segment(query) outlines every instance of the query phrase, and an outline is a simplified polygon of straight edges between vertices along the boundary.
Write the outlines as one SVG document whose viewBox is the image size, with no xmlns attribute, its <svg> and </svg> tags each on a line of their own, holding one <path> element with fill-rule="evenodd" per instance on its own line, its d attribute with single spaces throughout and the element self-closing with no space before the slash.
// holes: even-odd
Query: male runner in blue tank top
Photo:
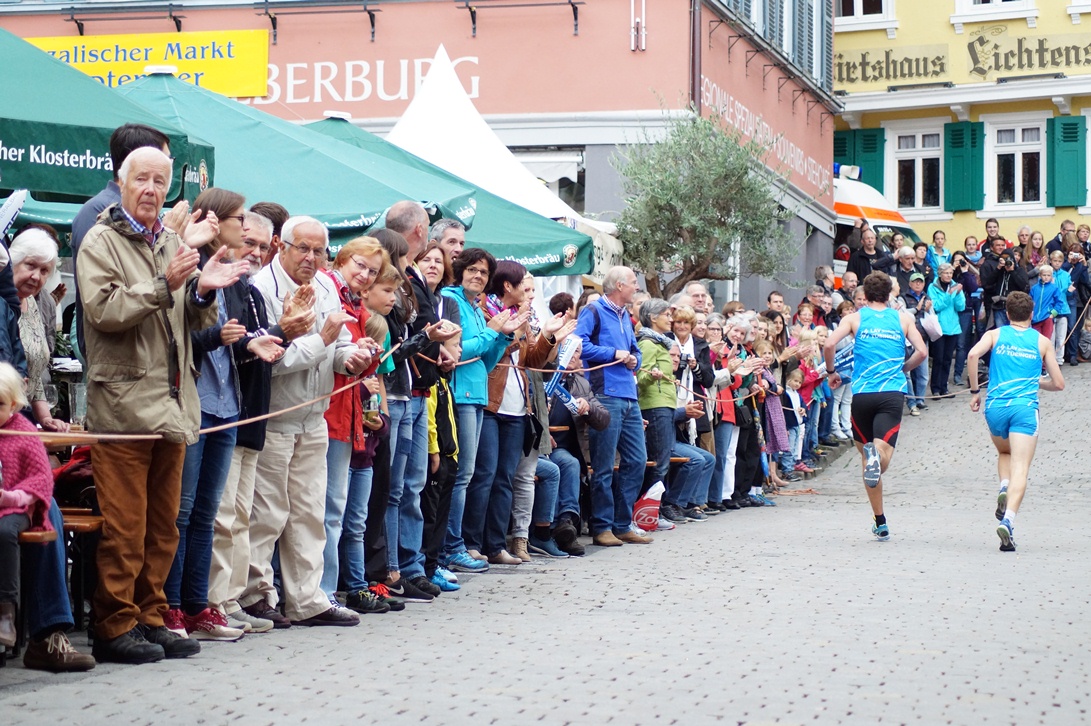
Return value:
<svg viewBox="0 0 1091 726">
<path fill-rule="evenodd" d="M 1007 296 L 1006 309 L 1010 324 L 987 332 L 969 353 L 967 360 L 971 390 L 970 408 L 976 413 L 981 407 L 977 365 L 980 358 L 991 351 L 985 417 L 994 444 L 998 452 L 998 474 L 1001 481 L 995 517 L 1001 521 L 996 530 L 1001 542 L 1000 551 L 1016 551 L 1013 535 L 1015 517 L 1026 490 L 1028 473 L 1035 451 L 1039 425 L 1039 389 L 1062 391 L 1064 380 L 1051 342 L 1030 326 L 1034 303 L 1030 296 L 1021 292 L 1012 292 Z M 1047 375 L 1042 377 L 1043 365 Z"/>
<path fill-rule="evenodd" d="M 889 530 L 883 509 L 882 490 L 882 475 L 889 467 L 898 435 L 907 388 L 905 373 L 920 364 L 927 356 L 927 349 L 911 317 L 888 306 L 892 285 L 891 277 L 877 270 L 868 275 L 862 283 L 867 303 L 862 309 L 845 317 L 827 340 L 824 349 L 827 370 L 834 370 L 834 354 L 838 342 L 849 335 L 855 337 L 854 350 L 853 395 L 851 415 L 854 442 L 862 458 L 865 489 L 874 515 L 873 534 L 881 541 L 889 540 Z M 831 388 L 838 388 L 841 377 L 835 372 L 828 378 Z M 907 339 L 915 351 L 907 360 L 905 353 Z"/>
</svg>

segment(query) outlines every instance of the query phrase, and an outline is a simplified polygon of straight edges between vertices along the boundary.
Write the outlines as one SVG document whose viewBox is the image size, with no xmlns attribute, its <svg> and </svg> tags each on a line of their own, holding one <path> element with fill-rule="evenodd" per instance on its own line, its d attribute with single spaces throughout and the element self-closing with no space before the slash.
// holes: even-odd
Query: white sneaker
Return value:
<svg viewBox="0 0 1091 726">
<path fill-rule="evenodd" d="M 660 517 L 658 521 L 657 531 L 669 531 L 675 529 L 676 525 L 672 522 L 664 518 Z"/>
<path fill-rule="evenodd" d="M 253 616 L 247 613 L 243 610 L 239 610 L 226 616 L 228 623 L 230 627 L 243 630 L 244 632 L 257 633 L 263 633 L 268 632 L 273 629 L 274 625 L 273 621 L 263 618 Z"/>
<path fill-rule="evenodd" d="M 447 582 L 457 584 L 458 580 L 457 575 L 451 571 L 445 568 L 441 567 L 437 567 L 436 572 L 442 576 Z"/>
<path fill-rule="evenodd" d="M 236 641 L 243 637 L 244 631 L 240 629 L 230 627 L 225 617 L 217 609 L 207 608 L 195 616 L 186 616 L 186 624 L 191 638 L 198 640 L 221 641 L 229 642 Z"/>
</svg>

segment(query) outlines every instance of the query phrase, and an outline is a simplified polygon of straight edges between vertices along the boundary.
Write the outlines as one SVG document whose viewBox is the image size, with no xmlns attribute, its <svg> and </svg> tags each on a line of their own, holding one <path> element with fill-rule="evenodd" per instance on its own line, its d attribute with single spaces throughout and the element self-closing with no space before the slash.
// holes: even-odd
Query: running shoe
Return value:
<svg viewBox="0 0 1091 726">
<path fill-rule="evenodd" d="M 457 584 L 458 582 L 458 577 L 451 571 L 441 566 L 436 568 L 436 572 L 449 582 Z"/>
<path fill-rule="evenodd" d="M 889 541 L 889 529 L 886 523 L 879 525 L 873 523 L 872 530 L 872 534 L 880 541 Z"/>
<path fill-rule="evenodd" d="M 1017 549 L 1013 538 L 1013 532 L 1014 528 L 1008 519 L 1004 518 L 997 527 L 996 531 L 1001 541 L 1000 551 L 1005 552 L 1013 552 Z"/>
<path fill-rule="evenodd" d="M 879 454 L 873 442 L 870 442 L 864 445 L 863 450 L 866 460 L 863 477 L 867 487 L 874 488 L 879 484 L 881 477 L 881 462 Z"/>
<path fill-rule="evenodd" d="M 483 562 L 473 557 L 466 552 L 461 552 L 448 559 L 448 565 L 449 569 L 456 572 L 471 573 L 481 573 L 489 570 L 489 566 L 487 562 Z"/>
<path fill-rule="evenodd" d="M 675 529 L 676 525 L 672 522 L 660 516 L 657 526 L 656 531 L 669 531 Z"/>
<path fill-rule="evenodd" d="M 1007 494 L 1007 486 L 1001 488 L 997 500 L 997 507 L 995 512 L 995 516 L 998 521 L 1002 521 L 1006 512 Z"/>
<path fill-rule="evenodd" d="M 749 498 L 753 506 L 759 506 L 763 507 L 774 506 L 778 506 L 775 502 L 767 498 L 762 492 L 758 494 L 750 494 Z"/>
<path fill-rule="evenodd" d="M 438 588 L 442 592 L 451 592 L 459 590 L 461 586 L 457 583 L 450 582 L 437 570 L 429 581 Z"/>
</svg>

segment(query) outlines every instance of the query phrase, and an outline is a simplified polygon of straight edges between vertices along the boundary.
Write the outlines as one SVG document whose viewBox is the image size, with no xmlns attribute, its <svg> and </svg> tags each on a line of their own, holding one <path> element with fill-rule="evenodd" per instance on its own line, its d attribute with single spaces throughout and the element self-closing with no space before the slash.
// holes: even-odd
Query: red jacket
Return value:
<svg viewBox="0 0 1091 726">
<path fill-rule="evenodd" d="M 363 423 L 363 409 L 359 386 L 335 394 L 330 400 L 329 406 L 325 413 L 329 438 L 352 444 L 353 450 L 363 450 L 366 444 Z M 322 270 L 332 281 L 338 292 L 344 312 L 352 316 L 352 320 L 348 321 L 345 325 L 352 335 L 354 341 L 367 336 L 364 329 L 369 313 L 359 300 L 353 301 L 347 285 L 340 276 L 330 271 Z M 334 373 L 334 391 L 362 377 Z M 364 375 L 370 375 L 378 366 L 377 358 Z"/>
</svg>

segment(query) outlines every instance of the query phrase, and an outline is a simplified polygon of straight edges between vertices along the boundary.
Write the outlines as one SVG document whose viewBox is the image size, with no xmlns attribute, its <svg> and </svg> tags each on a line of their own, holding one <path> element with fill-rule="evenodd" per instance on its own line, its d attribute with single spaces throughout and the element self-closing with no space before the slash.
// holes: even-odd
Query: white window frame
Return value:
<svg viewBox="0 0 1091 726">
<path fill-rule="evenodd" d="M 1091 215 L 1091 204 L 1089 204 L 1078 208 L 1078 214 L 1082 216 Z M 1085 108 L 1080 111 L 1081 115 L 1085 117 L 1085 123 L 1091 124 L 1091 108 Z M 1091 144 L 1087 144 L 1087 159 L 1089 164 L 1091 164 Z M 1088 175 L 1091 176 L 1091 166 L 1086 166 Z"/>
<path fill-rule="evenodd" d="M 834 33 L 879 30 L 885 30 L 889 39 L 895 38 L 899 22 L 896 15 L 895 0 L 883 0 L 883 13 L 876 15 L 839 17 L 834 15 Z M 859 3 L 863 0 L 855 0 Z"/>
<path fill-rule="evenodd" d="M 1087 0 L 1074 0 L 1066 7 L 1065 12 L 1069 14 L 1071 19 L 1072 24 L 1081 24 L 1081 14 L 1091 14 L 1091 3 Z"/>
<path fill-rule="evenodd" d="M 984 208 L 976 214 L 979 219 L 986 219 L 990 217 L 1007 218 L 1053 216 L 1054 209 L 1047 206 L 1048 192 L 1048 142 L 1046 136 L 1046 123 L 1054 115 L 1049 110 L 1008 114 L 982 114 L 978 120 L 984 123 L 984 187 L 985 195 Z M 1025 128 L 1038 125 L 1041 129 L 1040 140 L 1041 147 L 1040 166 L 1041 179 L 1040 186 L 1040 200 L 1036 202 L 1002 203 L 997 202 L 996 186 L 998 169 L 997 160 L 998 149 L 995 138 L 997 129 L 1010 127 Z"/>
<path fill-rule="evenodd" d="M 1035 28 L 1039 12 L 1037 5 L 1037 0 L 993 0 L 988 4 L 982 5 L 974 4 L 974 0 L 955 0 L 955 12 L 950 17 L 950 21 L 954 28 L 956 33 L 960 34 L 964 32 L 964 24 L 1021 19 L 1025 19 L 1029 28 Z"/>
<path fill-rule="evenodd" d="M 907 221 L 945 221 L 953 219 L 953 213 L 944 210 L 944 125 L 950 122 L 950 116 L 886 121 L 879 124 L 884 128 L 887 141 L 885 145 L 884 157 L 884 183 L 885 195 L 892 207 L 896 208 Z M 935 207 L 902 208 L 898 206 L 897 171 L 897 161 L 910 155 L 899 156 L 897 146 L 898 135 L 939 133 L 940 141 L 939 153 L 940 165 L 940 196 L 939 205 Z M 922 150 L 918 148 L 912 153 L 913 158 L 920 158 Z"/>
</svg>

